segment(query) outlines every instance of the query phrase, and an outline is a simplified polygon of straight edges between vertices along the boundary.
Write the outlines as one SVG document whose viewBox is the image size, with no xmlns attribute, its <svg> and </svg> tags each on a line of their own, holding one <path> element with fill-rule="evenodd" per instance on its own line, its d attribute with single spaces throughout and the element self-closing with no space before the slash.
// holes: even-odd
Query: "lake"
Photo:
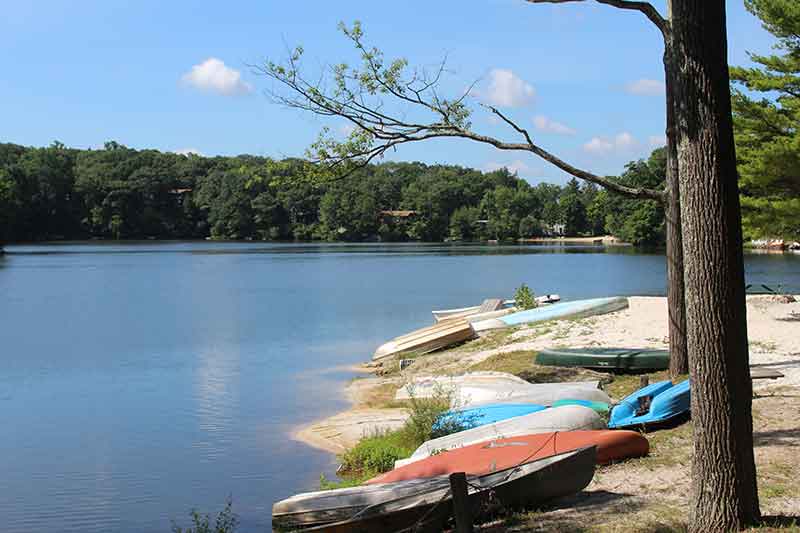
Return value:
<svg viewBox="0 0 800 533">
<path fill-rule="evenodd" d="M 186 526 L 190 508 L 217 513 L 229 495 L 242 522 L 241 531 L 269 530 L 271 503 L 292 493 L 316 488 L 321 472 L 330 477 L 335 469 L 334 458 L 288 439 L 291 428 L 345 408 L 341 388 L 353 375 L 348 366 L 367 360 L 378 345 L 391 337 L 431 322 L 430 309 L 473 305 L 488 297 L 508 297 L 525 281 L 536 293 L 557 292 L 567 299 L 613 295 L 657 295 L 665 293 L 664 255 L 635 253 L 632 249 L 585 246 L 523 246 L 383 244 L 146 243 L 10 245 L 0 260 L 0 512 L 5 532 L 73 531 L 88 532 L 169 531 L 173 519 Z M 800 255 L 746 255 L 747 281 L 800 293 Z"/>
</svg>

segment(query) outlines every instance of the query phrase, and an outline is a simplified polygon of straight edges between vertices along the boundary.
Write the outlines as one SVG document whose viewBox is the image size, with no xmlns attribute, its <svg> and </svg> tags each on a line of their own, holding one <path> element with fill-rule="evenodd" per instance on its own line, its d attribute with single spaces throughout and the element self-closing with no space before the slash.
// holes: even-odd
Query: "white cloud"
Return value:
<svg viewBox="0 0 800 533">
<path fill-rule="evenodd" d="M 664 83 L 658 80 L 646 79 L 640 79 L 629 83 L 625 86 L 625 90 L 630 94 L 644 96 L 659 96 L 663 95 L 665 91 L 665 87 Z"/>
<path fill-rule="evenodd" d="M 211 57 L 199 64 L 192 67 L 191 70 L 182 76 L 182 82 L 199 89 L 218 93 L 224 95 L 233 95 L 250 93 L 253 89 L 252 85 L 242 80 L 241 73 L 237 70 L 226 66 L 222 60 Z"/>
<path fill-rule="evenodd" d="M 654 149 L 665 146 L 667 144 L 667 140 L 666 135 L 658 135 L 656 136 L 650 136 L 648 140 L 649 146 Z"/>
<path fill-rule="evenodd" d="M 490 104 L 507 107 L 522 107 L 532 103 L 535 96 L 535 89 L 529 84 L 514 74 L 511 70 L 505 69 L 493 69 L 490 73 L 490 81 L 485 98 Z"/>
<path fill-rule="evenodd" d="M 620 150 L 627 150 L 633 148 L 638 143 L 635 139 L 630 133 L 626 132 L 622 132 L 615 137 L 614 142 L 615 147 Z"/>
<path fill-rule="evenodd" d="M 585 143 L 583 147 L 585 151 L 598 155 L 605 155 L 613 151 L 614 147 L 613 143 L 604 138 L 594 137 L 589 142 Z"/>
<path fill-rule="evenodd" d="M 204 156 L 204 154 L 198 150 L 194 148 L 183 148 L 181 149 L 175 150 L 174 153 L 181 155 L 188 155 L 192 154 L 200 156 Z"/>
<path fill-rule="evenodd" d="M 638 142 L 629 132 L 623 132 L 618 134 L 612 139 L 604 137 L 594 137 L 588 142 L 583 145 L 584 151 L 596 155 L 603 156 L 615 153 L 625 153 L 630 151 L 638 146 Z"/>
<path fill-rule="evenodd" d="M 561 135 L 575 135 L 577 131 L 561 123 L 551 120 L 547 117 L 542 115 L 536 115 L 533 120 L 535 125 L 538 130 Z"/>
</svg>

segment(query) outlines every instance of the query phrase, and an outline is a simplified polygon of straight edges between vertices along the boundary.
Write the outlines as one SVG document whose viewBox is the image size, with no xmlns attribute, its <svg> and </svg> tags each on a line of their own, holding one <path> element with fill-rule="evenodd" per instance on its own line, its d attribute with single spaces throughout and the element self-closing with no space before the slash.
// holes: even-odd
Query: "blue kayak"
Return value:
<svg viewBox="0 0 800 533">
<path fill-rule="evenodd" d="M 671 381 L 664 381 L 651 384 L 633 393 L 612 409 L 611 415 L 608 424 L 608 428 L 621 428 L 635 426 L 649 425 L 668 422 L 682 415 L 688 414 L 690 410 L 690 381 L 688 379 L 674 386 Z M 649 399 L 649 408 L 646 406 Z"/>
<path fill-rule="evenodd" d="M 469 429 L 497 422 L 511 418 L 522 416 L 537 412 L 546 409 L 545 406 L 533 404 L 504 404 L 500 403 L 483 405 L 478 407 L 461 409 L 447 412 L 442 415 L 434 426 L 434 429 L 441 429 L 446 425 L 453 423 L 459 425 L 461 430 Z"/>
<path fill-rule="evenodd" d="M 624 297 L 610 297 L 608 298 L 599 298 L 557 303 L 517 312 L 496 318 L 472 322 L 473 329 L 477 332 L 487 330 L 510 327 L 518 325 L 536 323 L 550 320 L 584 318 L 590 316 L 600 315 L 628 308 L 628 299 Z"/>
</svg>

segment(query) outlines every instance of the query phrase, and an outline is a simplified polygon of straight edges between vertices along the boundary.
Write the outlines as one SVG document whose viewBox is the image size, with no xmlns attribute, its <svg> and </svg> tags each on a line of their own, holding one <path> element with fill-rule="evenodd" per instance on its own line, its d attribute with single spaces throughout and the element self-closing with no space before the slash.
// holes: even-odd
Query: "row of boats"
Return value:
<svg viewBox="0 0 800 533">
<path fill-rule="evenodd" d="M 667 381 L 642 389 L 611 408 L 611 400 L 596 382 L 531 384 L 513 375 L 495 372 L 479 372 L 458 376 L 421 378 L 399 389 L 395 397 L 406 398 L 413 387 L 415 397 L 431 396 L 444 388 L 460 399 L 469 398 L 472 403 L 446 413 L 443 417 L 460 417 L 466 429 L 425 442 L 407 458 L 396 462 L 394 469 L 369 480 L 357 487 L 299 494 L 273 505 L 273 525 L 279 529 L 303 529 L 346 532 L 383 530 L 396 531 L 416 524 L 423 531 L 438 531 L 453 511 L 448 482 L 449 473 L 464 472 L 469 480 L 469 500 L 478 510 L 491 489 L 500 505 L 513 507 L 538 505 L 554 498 L 579 492 L 591 481 L 595 466 L 645 455 L 650 451 L 647 438 L 635 429 L 679 419 L 689 412 L 689 381 L 675 385 Z M 648 412 L 642 413 L 642 397 L 649 397 Z M 608 424 L 600 413 L 611 413 Z"/>
<path fill-rule="evenodd" d="M 679 424 L 689 418 L 691 387 L 689 379 L 678 383 L 663 381 L 647 385 L 615 404 L 597 380 L 554 383 L 531 383 L 513 375 L 500 372 L 475 372 L 454 376 L 419 376 L 396 391 L 395 400 L 449 396 L 452 408 L 440 417 L 437 424 L 455 431 L 422 443 L 409 457 L 395 461 L 394 468 L 355 487 L 303 493 L 275 503 L 272 516 L 275 529 L 343 532 L 380 531 L 441 531 L 454 513 L 449 474 L 464 472 L 468 480 L 467 502 L 474 514 L 489 513 L 498 508 L 535 507 L 552 499 L 575 494 L 591 483 L 596 466 L 648 455 L 650 443 L 641 432 Z M 453 331 L 454 324 L 469 325 L 474 334 L 475 326 L 494 320 L 507 320 L 506 326 L 535 321 L 598 314 L 628 307 L 626 298 L 606 298 L 564 303 L 546 303 L 532 310 L 515 312 L 512 301 L 487 301 L 480 306 L 434 312 L 437 332 Z M 557 348 L 540 351 L 532 363 L 584 367 L 620 371 L 647 371 L 667 368 L 669 361 L 668 351 L 624 348 Z M 393 340 L 395 351 L 416 344 L 417 354 L 444 347 L 451 335 L 425 337 L 424 329 Z M 781 377 L 779 372 L 751 368 L 752 377 Z M 487 319 L 486 313 L 504 312 Z"/>
<path fill-rule="evenodd" d="M 628 307 L 628 299 L 623 297 L 598 298 L 565 302 L 560 302 L 560 296 L 556 294 L 537 297 L 538 307 L 519 311 L 514 300 L 488 299 L 478 306 L 456 309 L 432 311 L 436 323 L 431 326 L 419 329 L 393 339 L 380 346 L 373 355 L 373 360 L 381 360 L 392 356 L 407 355 L 414 356 L 421 355 L 475 338 L 480 332 L 567 318 L 580 318 L 617 311 Z"/>
</svg>

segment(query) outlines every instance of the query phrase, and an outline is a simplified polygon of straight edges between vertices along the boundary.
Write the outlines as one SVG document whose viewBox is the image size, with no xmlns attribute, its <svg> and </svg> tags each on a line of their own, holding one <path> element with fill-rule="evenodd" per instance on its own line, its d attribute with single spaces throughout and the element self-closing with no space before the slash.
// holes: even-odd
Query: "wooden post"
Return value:
<svg viewBox="0 0 800 533">
<path fill-rule="evenodd" d="M 649 376 L 647 375 L 641 375 L 640 378 L 639 389 L 643 388 L 649 385 Z"/>
<path fill-rule="evenodd" d="M 453 501 L 453 507 L 457 533 L 473 533 L 473 528 L 471 510 L 469 506 L 466 476 L 464 472 L 459 472 L 450 474 L 449 479 Z"/>
</svg>

